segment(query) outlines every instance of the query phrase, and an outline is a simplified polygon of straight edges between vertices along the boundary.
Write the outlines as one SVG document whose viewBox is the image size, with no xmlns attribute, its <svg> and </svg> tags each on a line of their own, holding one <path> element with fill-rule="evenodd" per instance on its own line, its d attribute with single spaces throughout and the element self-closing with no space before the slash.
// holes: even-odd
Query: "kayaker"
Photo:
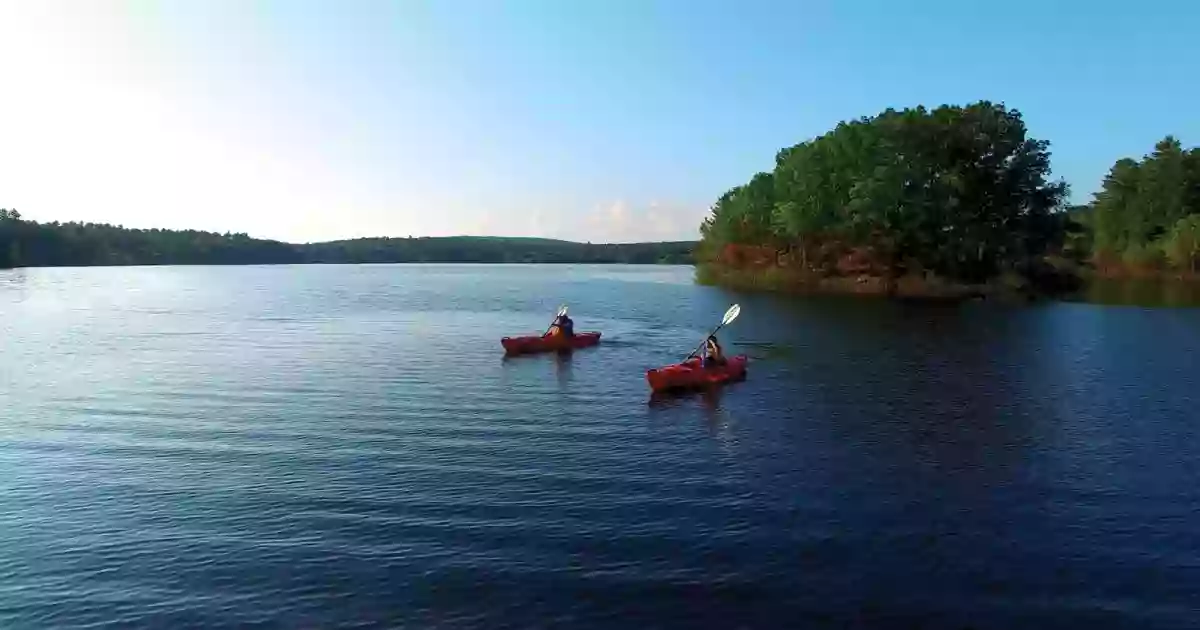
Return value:
<svg viewBox="0 0 1200 630">
<path fill-rule="evenodd" d="M 721 347 L 715 336 L 709 336 L 705 344 L 703 362 L 705 367 L 716 365 L 723 365 L 726 361 Z"/>
<path fill-rule="evenodd" d="M 555 319 L 550 329 L 549 335 L 552 336 L 561 335 L 569 337 L 573 337 L 573 321 L 565 313 Z"/>
</svg>

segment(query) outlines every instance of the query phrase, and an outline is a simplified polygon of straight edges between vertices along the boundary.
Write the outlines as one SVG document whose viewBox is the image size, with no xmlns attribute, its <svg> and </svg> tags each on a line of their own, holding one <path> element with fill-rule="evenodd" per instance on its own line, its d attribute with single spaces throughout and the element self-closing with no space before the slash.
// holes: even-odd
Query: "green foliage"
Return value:
<svg viewBox="0 0 1200 630">
<path fill-rule="evenodd" d="M 1149 271 L 1163 268 L 1164 255 L 1161 248 L 1152 244 L 1141 243 L 1128 245 L 1121 254 L 1121 263 L 1130 268 Z"/>
<path fill-rule="evenodd" d="M 1163 264 L 1163 255 L 1175 268 L 1194 269 L 1190 240 L 1195 219 L 1200 213 L 1200 149 L 1184 150 L 1176 138 L 1168 136 L 1156 144 L 1153 152 L 1138 161 L 1126 158 L 1117 161 L 1111 169 L 1091 205 L 1095 256 L 1104 259 L 1120 259 L 1124 264 L 1143 267 Z"/>
<path fill-rule="evenodd" d="M 1077 264 L 1082 262 L 1089 257 L 1094 247 L 1093 234 L 1094 213 L 1090 206 L 1071 206 L 1067 210 L 1064 220 L 1064 226 L 1065 238 L 1063 248 L 1063 254 Z"/>
<path fill-rule="evenodd" d="M 1200 214 L 1193 214 L 1179 220 L 1172 229 L 1164 241 L 1164 250 L 1168 259 L 1175 267 L 1195 272 L 1200 270 Z"/>
<path fill-rule="evenodd" d="M 1019 111 L 982 101 L 965 107 L 943 106 L 931 111 L 921 107 L 901 111 L 889 110 L 874 117 L 841 123 L 830 133 L 778 152 L 774 173 L 757 175 L 746 185 L 727 192 L 715 205 L 701 232 L 706 242 L 798 246 L 806 260 L 809 249 L 828 244 L 871 250 L 894 275 L 913 265 L 951 279 L 974 281 L 990 278 L 1062 244 L 1068 222 L 1056 212 L 1067 192 L 1064 182 L 1047 183 L 1050 169 L 1048 143 L 1028 138 Z M 771 195 L 762 190 L 768 181 L 774 184 Z M 768 199 L 772 202 L 768 221 L 764 221 Z"/>
<path fill-rule="evenodd" d="M 0 269 L 13 267 L 19 265 L 20 248 L 17 238 L 17 228 L 21 221 L 21 215 L 17 211 L 0 208 Z"/>
<path fill-rule="evenodd" d="M 746 185 L 735 187 L 720 197 L 714 206 L 711 217 L 705 220 L 701 227 L 702 235 L 724 243 L 739 243 L 750 244 L 768 241 L 773 237 L 772 227 L 775 189 L 772 173 L 758 173 Z"/>
<path fill-rule="evenodd" d="M 422 262 L 475 263 L 586 263 L 691 264 L 695 242 L 608 244 L 587 244 L 547 239 L 475 237 L 417 238 L 371 238 L 296 245 L 272 240 L 254 239 L 245 234 L 219 234 L 199 231 L 143 230 L 93 223 L 40 223 L 22 220 L 17 212 L 0 210 L 0 266 L 75 266 L 108 265 L 210 264 L 393 263 Z"/>
</svg>

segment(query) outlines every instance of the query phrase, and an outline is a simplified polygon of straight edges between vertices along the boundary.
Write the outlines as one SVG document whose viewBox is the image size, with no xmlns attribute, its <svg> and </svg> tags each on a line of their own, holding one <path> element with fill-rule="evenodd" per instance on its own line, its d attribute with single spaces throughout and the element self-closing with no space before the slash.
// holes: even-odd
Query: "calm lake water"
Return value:
<svg viewBox="0 0 1200 630">
<path fill-rule="evenodd" d="M 34 269 L 0 272 L 0 628 L 140 627 L 993 628 L 1196 628 L 1200 622 L 1200 311 L 1054 303 L 1017 308 L 988 304 L 930 307 L 857 299 L 796 299 L 694 286 L 690 267 L 426 266 Z M 722 337 L 728 350 L 751 355 L 750 379 L 713 395 L 650 400 L 643 370 L 680 359 L 735 300 L 743 315 Z M 558 303 L 568 302 L 578 330 L 603 330 L 604 344 L 569 355 L 502 360 L 499 337 L 542 330 Z"/>
</svg>

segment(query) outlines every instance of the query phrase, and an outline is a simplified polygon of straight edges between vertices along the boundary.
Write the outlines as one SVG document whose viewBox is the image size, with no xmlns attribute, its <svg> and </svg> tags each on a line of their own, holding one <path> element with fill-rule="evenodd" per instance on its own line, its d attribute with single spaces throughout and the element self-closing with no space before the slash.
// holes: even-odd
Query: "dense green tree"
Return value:
<svg viewBox="0 0 1200 630">
<path fill-rule="evenodd" d="M 1117 161 L 1106 176 L 1093 204 L 1094 214 L 1094 240 L 1097 251 L 1123 252 L 1131 243 L 1144 241 L 1146 233 L 1143 224 L 1141 211 L 1136 206 L 1139 187 L 1139 164 L 1134 160 L 1126 158 Z"/>
<path fill-rule="evenodd" d="M 965 107 L 943 106 L 931 111 L 921 107 L 898 111 L 890 109 L 874 117 L 842 123 L 827 134 L 780 151 L 773 174 L 760 174 L 745 186 L 730 191 L 715 204 L 702 232 L 705 240 L 729 243 L 784 244 L 800 248 L 802 264 L 809 265 L 808 251 L 817 246 L 866 249 L 894 276 L 915 266 L 949 278 L 973 281 L 988 279 L 1062 244 L 1066 222 L 1056 214 L 1067 192 L 1065 183 L 1048 181 L 1050 169 L 1048 143 L 1028 138 L 1020 112 L 982 101 Z M 762 234 L 761 205 L 768 198 L 773 200 L 768 234 Z M 745 191 L 773 180 L 773 195 L 749 194 Z"/>
<path fill-rule="evenodd" d="M 1200 271 L 1200 214 L 1193 214 L 1180 219 L 1168 234 L 1164 243 L 1164 249 L 1167 257 L 1175 267 L 1193 272 Z"/>
<path fill-rule="evenodd" d="M 1157 143 L 1153 151 L 1139 161 L 1128 158 L 1119 159 L 1110 170 L 1091 205 L 1093 217 L 1094 254 L 1098 261 L 1106 265 L 1119 262 L 1140 267 L 1151 267 L 1166 263 L 1186 269 L 1194 268 L 1188 244 L 1195 216 L 1200 215 L 1200 149 L 1184 150 L 1179 141 L 1170 135 Z"/>
<path fill-rule="evenodd" d="M 0 208 L 0 268 L 9 268 L 19 264 L 19 257 L 20 247 L 17 241 L 18 235 L 18 229 L 21 222 L 21 215 L 18 211 Z"/>
<path fill-rule="evenodd" d="M 710 220 L 706 220 L 701 227 L 701 232 L 723 242 L 749 244 L 765 243 L 773 237 L 772 225 L 774 209 L 774 185 L 772 173 L 758 173 L 745 185 L 736 187 L 726 192 L 717 200 Z"/>
</svg>

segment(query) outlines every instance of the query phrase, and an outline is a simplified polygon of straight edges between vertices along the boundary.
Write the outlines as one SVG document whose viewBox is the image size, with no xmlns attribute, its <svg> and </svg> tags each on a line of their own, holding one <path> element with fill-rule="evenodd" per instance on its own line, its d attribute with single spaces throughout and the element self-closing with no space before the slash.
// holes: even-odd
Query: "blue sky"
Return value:
<svg viewBox="0 0 1200 630">
<path fill-rule="evenodd" d="M 1055 174 L 1070 181 L 1077 201 L 1087 200 L 1115 158 L 1141 155 L 1168 132 L 1190 145 L 1199 143 L 1200 2 L 967 2 L 632 0 L 245 1 L 229 0 L 94 2 L 0 0 L 0 147 L 0 203 L 38 219 L 105 221 L 135 226 L 231 230 L 295 241 L 374 235 L 498 234 L 613 241 L 695 238 L 698 223 L 719 193 L 772 166 L 776 150 L 824 132 L 840 121 L 906 105 L 1002 101 L 1023 111 L 1033 136 L 1052 141 Z"/>
</svg>

